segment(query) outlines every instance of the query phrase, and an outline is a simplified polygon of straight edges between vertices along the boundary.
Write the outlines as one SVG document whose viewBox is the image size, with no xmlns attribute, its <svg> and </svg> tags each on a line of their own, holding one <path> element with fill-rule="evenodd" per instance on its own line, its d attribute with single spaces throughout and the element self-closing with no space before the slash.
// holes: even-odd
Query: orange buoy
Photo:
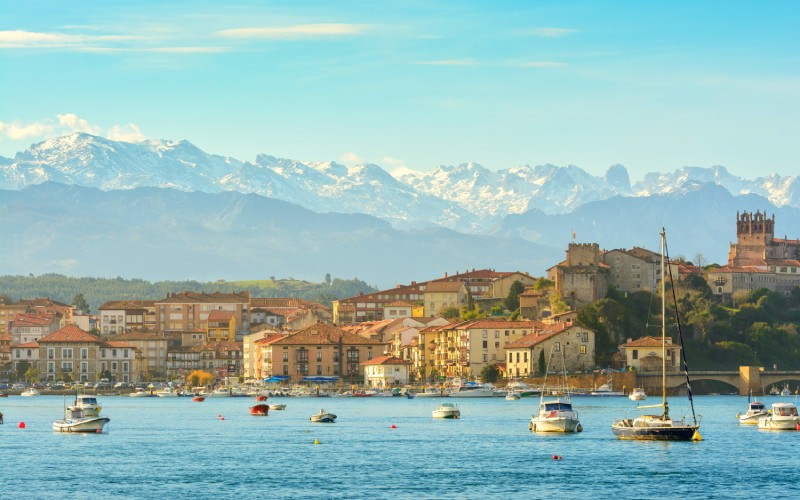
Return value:
<svg viewBox="0 0 800 500">
<path fill-rule="evenodd" d="M 24 421 L 20 421 L 22 422 L 19 422 L 18 427 L 20 429 L 25 429 L 26 427 L 26 425 Z"/>
</svg>

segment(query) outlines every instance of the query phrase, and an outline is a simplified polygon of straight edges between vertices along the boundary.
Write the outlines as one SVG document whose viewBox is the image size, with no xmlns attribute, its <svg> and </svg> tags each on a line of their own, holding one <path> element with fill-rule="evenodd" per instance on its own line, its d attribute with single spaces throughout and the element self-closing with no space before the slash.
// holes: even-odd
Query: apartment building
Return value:
<svg viewBox="0 0 800 500">
<path fill-rule="evenodd" d="M 509 377 L 524 377 L 533 376 L 540 373 L 540 358 L 544 359 L 544 368 L 550 371 L 560 371 L 564 369 L 569 372 L 591 370 L 595 365 L 595 331 L 569 322 L 563 322 L 550 325 L 538 325 L 533 332 L 506 345 L 506 371 Z"/>
<path fill-rule="evenodd" d="M 106 341 L 85 331 L 74 325 L 68 325 L 38 340 L 40 374 L 49 381 L 62 380 L 72 380 L 84 382 L 97 382 L 99 378 L 105 378 L 128 383 L 133 380 L 132 376 L 135 372 L 135 347 L 125 342 L 113 341 Z"/>
<path fill-rule="evenodd" d="M 209 314 L 213 311 L 229 311 L 234 313 L 236 320 L 236 332 L 243 334 L 250 328 L 250 307 L 251 299 L 249 290 L 237 293 L 216 293 L 194 292 L 172 293 L 165 299 L 154 301 L 158 322 L 158 331 L 163 332 L 173 332 L 190 331 L 198 329 L 205 330 Z"/>
<path fill-rule="evenodd" d="M 99 317 L 100 321 L 99 332 L 105 336 L 111 336 L 130 331 L 157 331 L 157 326 L 155 301 L 149 300 L 132 300 L 128 301 L 109 301 L 99 307 Z"/>
</svg>

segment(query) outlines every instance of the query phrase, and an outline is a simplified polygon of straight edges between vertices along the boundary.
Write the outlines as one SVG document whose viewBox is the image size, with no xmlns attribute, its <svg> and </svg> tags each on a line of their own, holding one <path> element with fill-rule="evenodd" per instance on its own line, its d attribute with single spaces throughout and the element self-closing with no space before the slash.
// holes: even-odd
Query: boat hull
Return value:
<svg viewBox="0 0 800 500">
<path fill-rule="evenodd" d="M 267 416 L 270 408 L 269 405 L 263 404 L 258 404 L 250 407 L 250 416 Z"/>
<path fill-rule="evenodd" d="M 108 417 L 96 417 L 95 418 L 69 419 L 56 421 L 52 423 L 53 430 L 66 433 L 76 433 L 80 432 L 85 433 L 98 433 L 102 432 L 103 428 L 110 420 Z"/>
<path fill-rule="evenodd" d="M 612 425 L 612 431 L 619 439 L 634 440 L 682 441 L 692 441 L 698 428 L 697 426 L 636 427 L 621 425 Z"/>
<path fill-rule="evenodd" d="M 788 418 L 763 417 L 758 420 L 758 428 L 764 430 L 796 430 L 798 425 L 800 422 L 800 417 Z"/>
<path fill-rule="evenodd" d="M 577 432 L 580 424 L 578 418 L 558 417 L 553 418 L 532 418 L 528 428 L 533 432 L 557 432 L 566 433 Z"/>
<path fill-rule="evenodd" d="M 737 415 L 737 419 L 741 425 L 758 425 L 760 419 L 768 416 L 768 412 L 764 412 L 764 413 L 748 415 Z"/>
<path fill-rule="evenodd" d="M 286 406 L 285 404 L 272 404 L 274 405 L 270 405 L 270 409 L 275 410 L 285 410 Z"/>
<path fill-rule="evenodd" d="M 445 419 L 456 419 L 460 418 L 460 411 L 456 410 L 435 410 L 432 414 L 432 418 Z"/>
</svg>

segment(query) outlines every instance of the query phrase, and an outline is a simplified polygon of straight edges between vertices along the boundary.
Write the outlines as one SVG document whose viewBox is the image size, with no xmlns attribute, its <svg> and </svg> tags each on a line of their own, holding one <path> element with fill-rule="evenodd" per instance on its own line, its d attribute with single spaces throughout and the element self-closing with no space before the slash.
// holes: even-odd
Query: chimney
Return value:
<svg viewBox="0 0 800 500">
<path fill-rule="evenodd" d="M 444 276 L 445 278 L 448 277 L 448 273 L 446 271 Z"/>
<path fill-rule="evenodd" d="M 412 281 L 411 284 L 413 286 L 414 286 L 418 283 L 416 281 Z"/>
<path fill-rule="evenodd" d="M 631 343 L 632 342 L 632 338 L 628 338 L 627 341 L 627 343 Z"/>
</svg>

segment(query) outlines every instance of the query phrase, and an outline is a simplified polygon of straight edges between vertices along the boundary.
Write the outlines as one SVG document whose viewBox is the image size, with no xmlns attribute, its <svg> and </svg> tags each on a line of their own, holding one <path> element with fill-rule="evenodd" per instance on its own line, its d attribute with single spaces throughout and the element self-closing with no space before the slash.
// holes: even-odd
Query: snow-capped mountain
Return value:
<svg viewBox="0 0 800 500">
<path fill-rule="evenodd" d="M 409 173 L 395 177 L 375 164 L 345 165 L 334 162 L 312 162 L 277 158 L 262 153 L 253 162 L 207 153 L 187 141 L 150 140 L 138 143 L 115 141 L 82 133 L 75 133 L 35 144 L 12 159 L 0 157 L 0 189 L 18 190 L 30 185 L 51 181 L 107 190 L 122 190 L 140 187 L 168 187 L 186 191 L 214 193 L 229 191 L 258 194 L 298 204 L 315 212 L 362 213 L 379 217 L 403 228 L 442 226 L 465 232 L 485 232 L 497 225 L 504 216 L 538 209 L 546 214 L 567 214 L 588 203 L 616 197 L 642 197 L 668 193 L 684 193 L 703 185 L 718 184 L 734 195 L 759 194 L 778 206 L 800 207 L 800 177 L 774 175 L 749 180 L 732 175 L 723 167 L 684 167 L 669 173 L 651 173 L 632 186 L 625 166 L 613 164 L 603 176 L 594 176 L 577 166 L 523 165 L 494 172 L 475 163 L 439 167 L 427 173 Z"/>
</svg>

